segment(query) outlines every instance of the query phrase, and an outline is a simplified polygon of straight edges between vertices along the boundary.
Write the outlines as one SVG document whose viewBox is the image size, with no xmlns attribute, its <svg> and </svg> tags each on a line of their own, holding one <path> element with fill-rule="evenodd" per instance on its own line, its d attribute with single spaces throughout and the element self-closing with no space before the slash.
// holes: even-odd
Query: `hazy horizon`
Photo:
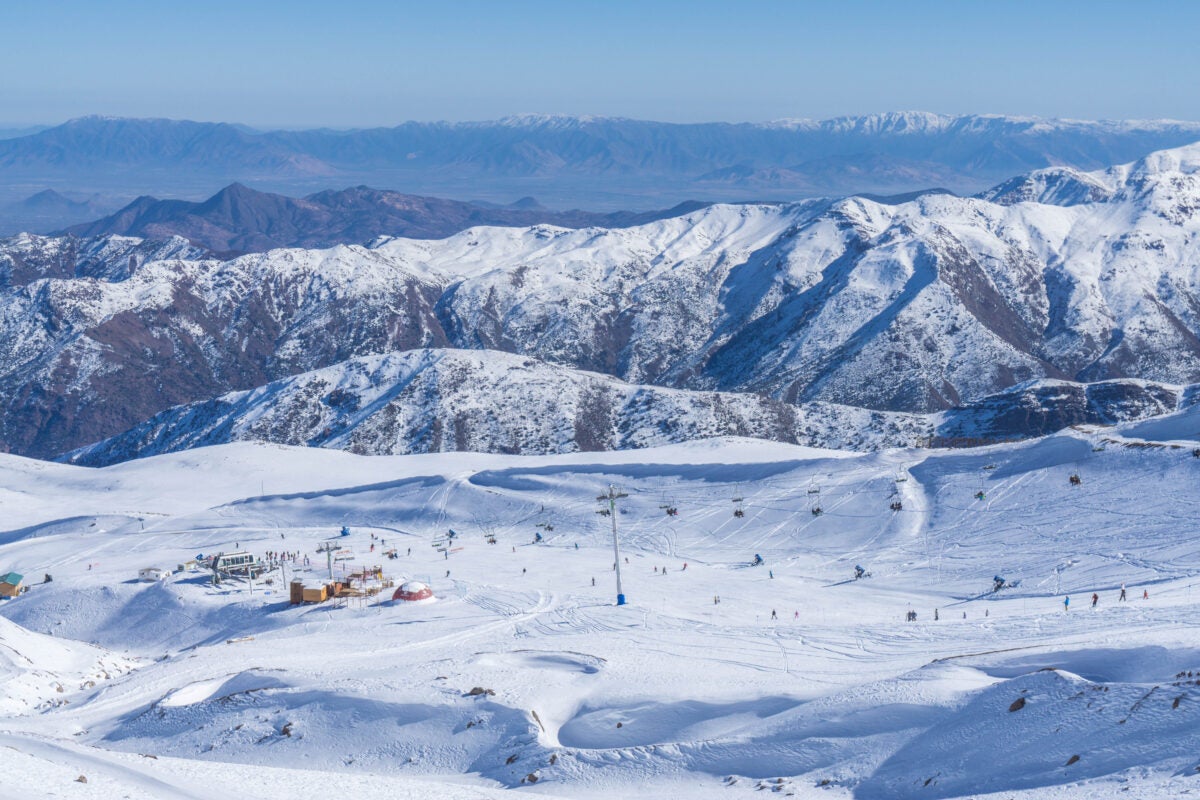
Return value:
<svg viewBox="0 0 1200 800">
<path fill-rule="evenodd" d="M 1060 3 L 1048 8 L 1026 1 L 987 6 L 928 1 L 898 5 L 858 1 L 827 7 L 758 2 L 562 3 L 528 0 L 502 5 L 463 0 L 434 7 L 356 0 L 333 7 L 311 0 L 241 4 L 223 0 L 192 7 L 123 0 L 102 4 L 67 1 L 0 8 L 0 25 L 10 34 L 0 65 L 9 80 L 1 92 L 0 128 L 48 125 L 90 114 L 235 122 L 259 129 L 390 127 L 405 121 L 482 121 L 523 113 L 553 113 L 681 122 L 761 122 L 792 118 L 825 119 L 899 109 L 925 109 L 949 115 L 975 113 L 1087 120 L 1200 119 L 1200 104 L 1191 90 L 1200 76 L 1200 59 L 1190 37 L 1200 22 L 1200 5 L 1180 3 Z M 1120 51 L 1098 43 L 1120 41 Z"/>
</svg>

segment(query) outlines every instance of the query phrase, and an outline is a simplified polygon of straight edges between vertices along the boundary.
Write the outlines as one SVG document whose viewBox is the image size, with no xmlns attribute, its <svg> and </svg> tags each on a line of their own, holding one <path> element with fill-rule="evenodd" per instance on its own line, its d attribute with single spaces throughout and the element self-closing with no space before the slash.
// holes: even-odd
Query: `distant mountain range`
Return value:
<svg viewBox="0 0 1200 800">
<path fill-rule="evenodd" d="M 684 200 L 724 201 L 777 200 L 870 193 L 890 195 L 938 187 L 969 195 L 1012 175 L 1052 166 L 1094 169 L 1200 140 L 1200 122 L 1095 122 L 995 116 L 953 116 L 908 112 L 814 121 L 794 120 L 762 124 L 675 124 L 612 118 L 530 115 L 476 123 L 411 123 L 370 130 L 255 131 L 225 123 L 88 117 L 0 142 L 0 194 L 12 201 L 32 194 L 31 187 L 133 196 L 143 194 L 199 198 L 240 180 L 259 189 L 294 194 L 357 183 L 414 193 L 506 203 L 529 194 L 556 208 L 639 209 L 663 207 Z"/>
<path fill-rule="evenodd" d="M 488 438 L 483 413 L 452 402 L 499 375 L 522 375 L 505 367 L 472 375 L 467 364 L 511 354 L 543 365 L 530 369 L 545 397 L 514 389 L 478 401 L 530 419 L 574 420 L 566 408 L 598 379 L 570 377 L 593 372 L 617 381 L 605 389 L 623 420 L 645 404 L 668 402 L 736 429 L 809 441 L 850 441 L 814 420 L 814 408 L 853 407 L 869 421 L 840 412 L 827 418 L 875 434 L 863 444 L 910 435 L 912 415 L 951 414 L 922 428 L 934 436 L 1001 439 L 1075 422 L 1126 419 L 1193 402 L 1200 364 L 1200 145 L 1159 152 L 1129 164 L 1092 173 L 1051 167 L 1002 184 L 976 198 L 927 194 L 899 204 L 854 198 L 782 204 L 718 205 L 628 228 L 474 227 L 440 240 L 381 238 L 366 246 L 279 250 L 224 259 L 179 237 L 159 242 L 132 237 L 17 237 L 0 242 L 0 440 L 13 452 L 46 457 L 111 438 L 175 406 L 199 437 L 218 437 L 195 416 L 228 419 L 227 430 L 246 430 L 235 411 L 252 407 L 254 398 L 204 405 L 231 391 L 254 390 L 280 397 L 317 397 L 341 377 L 293 378 L 327 369 L 378 377 L 447 425 L 466 412 L 471 446 L 502 448 L 522 439 L 511 431 Z M 402 357 L 388 370 L 344 365 L 355 359 L 412 351 L 457 351 L 483 354 L 435 360 L 455 365 L 453 386 Z M 686 433 L 670 416 L 643 413 L 628 435 L 593 427 L 581 441 L 627 443 Z M 289 400 L 296 414 L 277 427 L 307 439 L 352 419 Z M 184 441 L 171 432 L 155 431 L 152 441 Z M 402 430 L 372 422 L 385 438 Z M 543 377 L 553 369 L 566 370 L 556 383 Z"/>
<path fill-rule="evenodd" d="M 85 238 L 114 235 L 159 239 L 181 236 L 198 246 L 222 254 L 256 253 L 279 247 L 321 248 L 341 244 L 365 243 L 384 235 L 414 238 L 443 238 L 473 226 L 519 226 L 546 224 L 575 228 L 594 226 L 610 228 L 629 227 L 696 210 L 704 204 L 687 202 L 667 211 L 594 213 L 582 211 L 555 212 L 542 207 L 529 197 L 508 206 L 483 205 L 376 190 L 363 186 L 337 191 L 329 190 L 298 198 L 255 191 L 240 184 L 230 185 L 202 203 L 141 197 L 110 216 L 66 229 L 62 232 Z"/>
</svg>

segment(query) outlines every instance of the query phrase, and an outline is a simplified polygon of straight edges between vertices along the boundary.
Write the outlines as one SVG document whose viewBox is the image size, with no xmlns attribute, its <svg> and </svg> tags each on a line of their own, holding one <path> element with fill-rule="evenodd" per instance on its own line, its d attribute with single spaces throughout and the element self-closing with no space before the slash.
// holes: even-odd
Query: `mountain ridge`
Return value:
<svg viewBox="0 0 1200 800">
<path fill-rule="evenodd" d="M 552 211 L 528 197 L 506 206 L 483 205 L 375 189 L 362 185 L 339 190 L 326 190 L 298 198 L 254 190 L 236 181 L 202 202 L 141 197 L 107 217 L 67 228 L 57 233 L 85 238 L 114 235 L 160 239 L 178 235 L 207 250 L 230 255 L 288 247 L 322 248 L 336 245 L 365 243 L 382 236 L 440 239 L 474 226 L 552 224 L 568 227 L 629 227 L 703 208 L 704 202 L 687 202 L 662 211 L 597 213 L 578 210 Z"/>
</svg>

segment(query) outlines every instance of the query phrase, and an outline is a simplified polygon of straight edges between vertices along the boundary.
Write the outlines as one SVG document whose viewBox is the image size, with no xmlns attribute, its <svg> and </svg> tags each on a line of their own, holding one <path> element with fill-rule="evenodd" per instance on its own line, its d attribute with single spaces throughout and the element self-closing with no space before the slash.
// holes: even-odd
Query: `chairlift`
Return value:
<svg viewBox="0 0 1200 800">
<path fill-rule="evenodd" d="M 984 490 L 979 490 L 974 494 L 975 499 L 980 500 L 984 500 L 986 496 Z"/>
<path fill-rule="evenodd" d="M 1081 485 L 1082 481 L 1078 473 L 1072 473 L 1069 477 L 1069 481 L 1070 485 L 1075 486 Z"/>
<path fill-rule="evenodd" d="M 811 513 L 814 517 L 819 516 L 823 514 L 823 509 L 818 505 L 816 505 L 811 508 Z"/>
<path fill-rule="evenodd" d="M 891 511 L 895 512 L 903 510 L 902 502 L 897 500 L 892 502 L 889 507 Z"/>
<path fill-rule="evenodd" d="M 674 502 L 667 501 L 665 497 L 659 508 L 664 511 L 667 516 L 672 517 L 677 516 L 678 513 L 677 508 Z"/>
<path fill-rule="evenodd" d="M 741 518 L 745 516 L 742 497 L 738 496 L 733 498 L 732 501 L 735 505 L 733 516 L 737 518 Z"/>
<path fill-rule="evenodd" d="M 908 477 L 905 471 L 902 469 L 897 471 L 895 478 L 895 483 L 902 483 L 907 481 Z"/>
<path fill-rule="evenodd" d="M 991 471 L 991 470 L 995 470 L 997 467 L 997 465 L 993 463 L 992 464 L 988 464 L 981 468 L 984 470 Z"/>
</svg>

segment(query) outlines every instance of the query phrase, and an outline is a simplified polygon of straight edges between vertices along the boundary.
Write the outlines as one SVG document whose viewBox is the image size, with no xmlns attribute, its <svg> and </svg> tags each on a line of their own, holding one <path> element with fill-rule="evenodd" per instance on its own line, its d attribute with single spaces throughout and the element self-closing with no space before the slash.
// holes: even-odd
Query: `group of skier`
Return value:
<svg viewBox="0 0 1200 800">
<path fill-rule="evenodd" d="M 1127 591 L 1126 584 L 1122 583 L 1119 594 L 1118 601 L 1121 602 L 1127 601 Z M 1091 597 L 1091 607 L 1096 608 L 1100 599 L 1099 593 L 1094 592 Z M 1066 596 L 1063 601 L 1064 609 L 1069 611 L 1070 605 L 1070 597 Z M 1149 600 L 1148 590 L 1144 588 L 1142 599 Z"/>
</svg>

